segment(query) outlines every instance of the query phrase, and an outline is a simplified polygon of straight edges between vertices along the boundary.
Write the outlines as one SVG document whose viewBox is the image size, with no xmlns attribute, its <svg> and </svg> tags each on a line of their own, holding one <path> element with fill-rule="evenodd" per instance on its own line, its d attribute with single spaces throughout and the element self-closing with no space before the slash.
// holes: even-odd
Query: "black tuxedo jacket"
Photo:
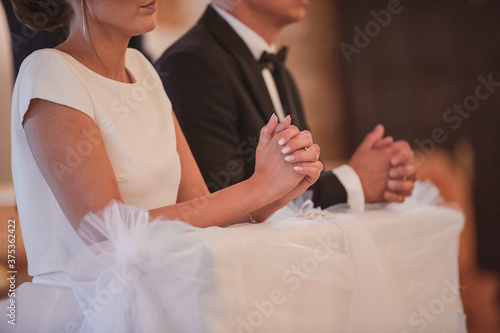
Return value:
<svg viewBox="0 0 500 333">
<path fill-rule="evenodd" d="M 155 64 L 179 122 L 206 182 L 212 192 L 249 178 L 254 173 L 255 151 L 260 131 L 275 111 L 261 72 L 261 68 L 244 42 L 228 24 L 209 6 L 199 22 L 165 52 Z M 337 177 L 330 172 L 324 172 L 317 183 L 312 186 L 314 204 L 324 207 L 347 201 L 347 194 Z M 291 75 L 287 72 L 288 79 L 294 93 L 291 114 L 293 124 L 302 130 L 307 128 L 299 94 Z"/>
</svg>

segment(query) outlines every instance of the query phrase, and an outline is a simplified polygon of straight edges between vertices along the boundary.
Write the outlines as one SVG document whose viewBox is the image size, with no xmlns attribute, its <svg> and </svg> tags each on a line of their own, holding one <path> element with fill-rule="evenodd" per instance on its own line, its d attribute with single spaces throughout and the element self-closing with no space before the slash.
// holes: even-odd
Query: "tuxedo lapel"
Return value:
<svg viewBox="0 0 500 333">
<path fill-rule="evenodd" d="M 235 60 L 238 64 L 242 72 L 246 79 L 244 83 L 247 87 L 259 109 L 264 121 L 267 121 L 274 112 L 274 107 L 261 72 L 262 70 L 260 66 L 253 56 L 251 52 L 244 42 L 224 19 L 209 5 L 207 10 L 200 20 L 200 24 L 204 26 L 222 46 Z"/>
</svg>

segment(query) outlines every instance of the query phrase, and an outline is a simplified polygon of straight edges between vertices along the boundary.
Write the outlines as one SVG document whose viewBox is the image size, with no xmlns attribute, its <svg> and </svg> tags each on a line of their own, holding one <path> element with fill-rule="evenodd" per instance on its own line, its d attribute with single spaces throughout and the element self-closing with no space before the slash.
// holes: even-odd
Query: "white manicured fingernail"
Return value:
<svg viewBox="0 0 500 333">
<path fill-rule="evenodd" d="M 285 138 L 281 138 L 278 142 L 279 145 L 283 145 L 285 142 Z"/>
<path fill-rule="evenodd" d="M 301 171 L 304 169 L 302 167 L 296 166 L 294 168 L 295 171 Z"/>
<path fill-rule="evenodd" d="M 293 161 L 295 159 L 294 156 L 287 156 L 286 155 L 285 160 L 289 162 L 289 161 Z"/>
<path fill-rule="evenodd" d="M 290 147 L 286 147 L 282 149 L 282 153 L 284 154 L 288 153 L 291 149 Z"/>
</svg>

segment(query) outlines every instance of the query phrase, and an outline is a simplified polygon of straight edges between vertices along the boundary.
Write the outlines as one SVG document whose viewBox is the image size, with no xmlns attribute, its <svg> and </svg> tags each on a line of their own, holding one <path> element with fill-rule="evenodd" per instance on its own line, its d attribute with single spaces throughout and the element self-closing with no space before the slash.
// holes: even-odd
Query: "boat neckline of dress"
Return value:
<svg viewBox="0 0 500 333">
<path fill-rule="evenodd" d="M 76 63 L 87 71 L 98 77 L 114 83 L 116 83 L 128 86 L 132 86 L 137 84 L 138 82 L 135 75 L 132 72 L 126 65 L 125 69 L 126 71 L 130 77 L 134 82 L 129 83 L 127 82 L 123 82 L 109 78 L 98 73 L 89 68 L 75 58 L 71 55 L 63 51 L 59 50 L 55 48 L 47 48 L 39 51 L 54 51 L 59 54 L 67 58 L 71 60 L 69 61 Z"/>
</svg>

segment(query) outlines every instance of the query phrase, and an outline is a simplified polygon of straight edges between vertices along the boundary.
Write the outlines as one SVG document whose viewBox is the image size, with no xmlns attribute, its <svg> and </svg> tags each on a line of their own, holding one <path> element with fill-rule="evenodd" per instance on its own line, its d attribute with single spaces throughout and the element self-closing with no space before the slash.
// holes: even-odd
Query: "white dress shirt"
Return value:
<svg viewBox="0 0 500 333">
<path fill-rule="evenodd" d="M 223 9 L 212 2 L 211 5 L 213 8 L 233 29 L 242 39 L 250 50 L 257 62 L 265 51 L 271 53 L 276 53 L 276 44 L 269 45 L 261 36 Z M 352 212 L 359 212 L 364 211 L 364 206 L 365 200 L 362 185 L 358 175 L 350 166 L 346 164 L 332 170 L 347 191 L 347 202 Z M 274 79 L 269 69 L 263 68 L 262 74 L 271 98 L 278 119 L 283 120 L 285 116 L 281 102 Z"/>
<path fill-rule="evenodd" d="M 276 53 L 276 44 L 269 45 L 263 38 L 230 14 L 218 6 L 212 3 L 213 7 L 235 31 L 243 40 L 250 50 L 257 62 L 261 57 L 264 51 L 270 53 Z M 271 71 L 267 68 L 262 68 L 262 74 L 271 98 L 277 117 L 281 122 L 285 117 L 285 116 L 278 91 L 273 77 Z"/>
</svg>

